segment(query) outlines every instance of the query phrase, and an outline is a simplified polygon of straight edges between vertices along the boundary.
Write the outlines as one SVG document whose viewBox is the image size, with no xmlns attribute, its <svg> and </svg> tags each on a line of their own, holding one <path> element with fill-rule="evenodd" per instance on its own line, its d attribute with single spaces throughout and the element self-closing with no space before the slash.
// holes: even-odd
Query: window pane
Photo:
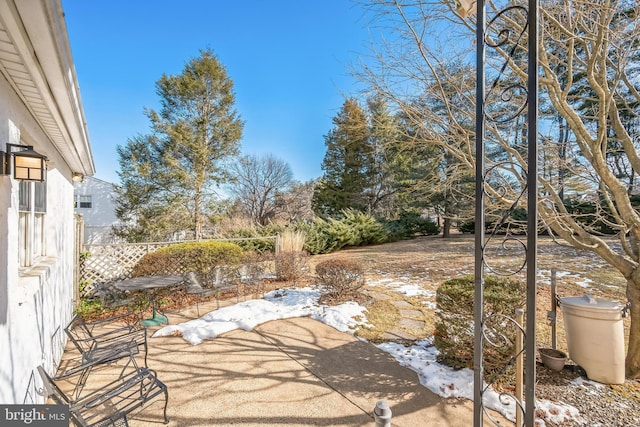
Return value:
<svg viewBox="0 0 640 427">
<path fill-rule="evenodd" d="M 92 208 L 92 196 L 90 195 L 80 195 L 79 198 L 79 207 L 82 208 Z"/>
<path fill-rule="evenodd" d="M 30 193 L 31 187 L 30 182 L 20 181 L 19 184 L 19 211 L 30 211 Z"/>
<path fill-rule="evenodd" d="M 18 225 L 19 225 L 18 239 L 19 249 L 19 266 L 24 267 L 30 265 L 30 257 L 28 256 L 27 247 L 28 238 L 27 223 L 28 223 L 29 213 L 25 212 L 20 212 Z"/>
<path fill-rule="evenodd" d="M 34 182 L 34 188 L 35 192 L 34 211 L 42 213 L 46 212 L 46 182 Z"/>
<path fill-rule="evenodd" d="M 32 256 L 36 257 L 45 255 L 44 250 L 44 223 L 45 215 L 41 213 L 34 216 L 34 234 L 33 239 Z"/>
</svg>

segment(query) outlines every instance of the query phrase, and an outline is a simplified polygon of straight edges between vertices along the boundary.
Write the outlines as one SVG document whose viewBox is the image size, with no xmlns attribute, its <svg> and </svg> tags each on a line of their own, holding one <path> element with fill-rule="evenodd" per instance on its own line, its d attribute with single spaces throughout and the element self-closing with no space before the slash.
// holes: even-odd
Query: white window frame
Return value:
<svg viewBox="0 0 640 427">
<path fill-rule="evenodd" d="M 46 203 L 46 182 L 37 182 L 21 181 L 19 184 L 19 216 L 18 227 L 19 263 L 20 267 L 29 267 L 34 265 L 40 257 L 46 256 L 45 231 Z"/>
<path fill-rule="evenodd" d="M 92 207 L 92 195 L 78 195 L 77 206 L 78 208 L 87 209 L 91 209 Z"/>
</svg>

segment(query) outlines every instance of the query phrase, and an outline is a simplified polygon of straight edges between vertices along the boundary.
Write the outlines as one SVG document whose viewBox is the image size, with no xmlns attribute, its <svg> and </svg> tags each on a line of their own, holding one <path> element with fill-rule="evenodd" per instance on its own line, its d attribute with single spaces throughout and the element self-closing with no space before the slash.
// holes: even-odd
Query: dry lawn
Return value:
<svg viewBox="0 0 640 427">
<path fill-rule="evenodd" d="M 393 300 L 406 300 L 418 308 L 423 300 L 428 300 L 435 304 L 435 291 L 446 280 L 466 274 L 474 274 L 474 235 L 456 234 L 444 240 L 441 236 L 430 236 L 380 245 L 347 249 L 331 254 L 312 256 L 309 261 L 311 272 L 319 261 L 335 257 L 357 259 L 365 266 L 366 281 L 370 283 L 384 279 L 415 284 L 433 292 L 434 297 L 409 297 L 377 285 L 375 292 L 384 292 Z M 551 269 L 557 269 L 556 285 L 558 297 L 581 296 L 586 293 L 608 300 L 625 302 L 625 281 L 622 275 L 592 253 L 579 250 L 546 237 L 540 237 L 538 241 L 538 271 L 537 296 L 538 341 L 540 347 L 549 347 L 551 343 L 551 329 L 547 321 L 547 313 L 551 308 Z M 369 306 L 369 321 L 375 325 L 373 331 L 367 331 L 364 337 L 375 341 L 376 332 L 384 332 L 390 323 L 398 319 L 397 308 L 387 303 L 376 302 Z M 522 264 L 523 254 L 520 245 L 511 245 L 498 256 L 493 255 L 491 259 L 494 267 L 511 269 Z M 558 348 L 566 351 L 562 315 L 559 308 L 557 324 Z M 424 308 L 426 325 L 424 332 L 425 337 L 432 333 L 435 318 L 434 310 Z M 515 276 L 525 281 L 525 270 Z M 629 318 L 624 320 L 626 334 L 628 334 Z M 369 292 L 375 289 L 368 285 Z"/>
</svg>

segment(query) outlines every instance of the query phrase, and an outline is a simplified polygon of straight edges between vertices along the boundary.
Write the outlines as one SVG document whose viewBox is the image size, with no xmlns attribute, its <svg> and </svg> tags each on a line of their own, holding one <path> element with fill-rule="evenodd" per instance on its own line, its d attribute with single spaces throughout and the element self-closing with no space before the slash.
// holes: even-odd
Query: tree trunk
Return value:
<svg viewBox="0 0 640 427">
<path fill-rule="evenodd" d="M 631 308 L 630 312 L 631 318 L 631 322 L 629 336 L 629 341 L 626 360 L 626 376 L 629 378 L 640 378 L 640 270 L 636 270 L 631 278 L 627 281 L 627 297 L 631 304 Z"/>
<path fill-rule="evenodd" d="M 198 191 L 195 196 L 194 207 L 194 237 L 196 241 L 201 241 L 202 237 L 202 224 L 201 201 L 201 193 Z"/>
<path fill-rule="evenodd" d="M 447 238 L 450 237 L 450 233 L 452 222 L 451 218 L 445 217 L 443 223 L 443 238 Z"/>
</svg>

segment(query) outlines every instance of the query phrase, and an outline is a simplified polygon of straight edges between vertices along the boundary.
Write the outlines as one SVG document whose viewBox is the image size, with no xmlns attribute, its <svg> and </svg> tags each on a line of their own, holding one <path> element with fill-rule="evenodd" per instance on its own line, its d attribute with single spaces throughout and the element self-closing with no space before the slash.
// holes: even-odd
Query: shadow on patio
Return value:
<svg viewBox="0 0 640 427">
<path fill-rule="evenodd" d="M 158 378 L 169 387 L 168 415 L 171 426 L 327 426 L 374 426 L 372 411 L 378 400 L 386 400 L 393 411 L 392 425 L 397 426 L 468 426 L 473 424 L 472 404 L 465 400 L 442 399 L 421 385 L 415 372 L 400 366 L 391 356 L 371 345 L 309 318 L 295 318 L 268 322 L 251 331 L 236 330 L 194 346 L 176 336 L 149 338 L 149 367 L 157 372 Z M 131 427 L 162 426 L 162 402 L 156 402 L 134 415 L 130 420 Z M 195 318 L 195 308 L 187 308 L 168 314 L 171 323 L 178 323 Z M 110 368 L 103 368 L 90 375 L 109 375 Z M 215 308 L 214 301 L 211 307 L 200 307 L 201 314 Z M 72 385 L 61 383 L 64 388 Z M 150 337 L 155 328 L 149 330 Z"/>
</svg>

